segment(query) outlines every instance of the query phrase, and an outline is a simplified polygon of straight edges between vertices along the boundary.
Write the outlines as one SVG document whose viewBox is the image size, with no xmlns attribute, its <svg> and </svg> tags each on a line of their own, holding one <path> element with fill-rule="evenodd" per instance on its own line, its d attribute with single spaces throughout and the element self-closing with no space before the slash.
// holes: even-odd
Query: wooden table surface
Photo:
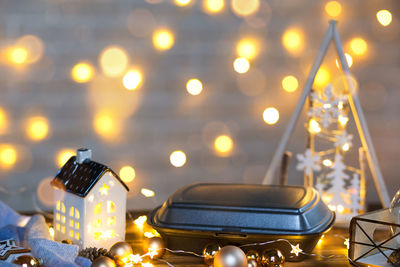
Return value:
<svg viewBox="0 0 400 267">
<path fill-rule="evenodd" d="M 328 258 L 322 258 L 318 256 L 309 257 L 305 260 L 300 262 L 285 262 L 285 267 L 296 266 L 352 266 L 348 261 L 346 244 L 344 244 L 345 238 L 348 238 L 348 229 L 338 228 L 334 228 L 325 234 L 322 240 L 316 246 L 312 253 L 330 257 Z M 176 255 L 167 252 L 162 259 L 175 266 L 205 266 L 202 259 L 194 256 Z M 127 224 L 127 233 L 126 238 L 127 242 L 131 243 L 134 248 L 140 250 L 143 246 L 143 233 L 140 233 L 133 223 Z M 153 265 L 162 266 L 169 266 L 165 263 L 153 261 Z"/>
</svg>

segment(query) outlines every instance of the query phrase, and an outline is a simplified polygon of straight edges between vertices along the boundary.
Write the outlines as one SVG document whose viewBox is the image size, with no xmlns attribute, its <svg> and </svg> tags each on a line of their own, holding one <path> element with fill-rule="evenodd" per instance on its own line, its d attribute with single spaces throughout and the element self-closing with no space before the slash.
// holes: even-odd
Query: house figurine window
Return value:
<svg viewBox="0 0 400 267">
<path fill-rule="evenodd" d="M 71 157 L 63 167 L 58 172 L 56 176 L 51 183 L 55 189 L 54 225 L 55 233 L 55 240 L 59 241 L 68 239 L 82 248 L 89 247 L 98 247 L 109 248 L 116 242 L 124 240 L 125 234 L 125 227 L 126 199 L 128 188 L 122 181 L 115 172 L 108 167 L 104 165 L 91 160 L 91 151 L 87 149 L 79 149 L 76 156 Z"/>
</svg>

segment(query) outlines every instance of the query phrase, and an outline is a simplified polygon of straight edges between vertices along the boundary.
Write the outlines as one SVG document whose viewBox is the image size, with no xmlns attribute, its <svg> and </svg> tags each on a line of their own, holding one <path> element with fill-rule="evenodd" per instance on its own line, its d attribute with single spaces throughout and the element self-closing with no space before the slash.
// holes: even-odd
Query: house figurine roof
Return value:
<svg viewBox="0 0 400 267">
<path fill-rule="evenodd" d="M 55 177 L 51 182 L 51 185 L 63 190 L 81 197 L 85 197 L 106 172 L 111 172 L 116 179 L 120 182 L 127 191 L 130 191 L 126 185 L 114 171 L 108 167 L 104 165 L 91 160 L 90 158 L 91 154 L 90 150 L 84 149 L 79 149 L 77 155 L 70 158 L 64 166 L 60 169 Z M 89 156 L 83 155 L 87 157 L 82 159 L 82 154 L 89 152 Z"/>
</svg>

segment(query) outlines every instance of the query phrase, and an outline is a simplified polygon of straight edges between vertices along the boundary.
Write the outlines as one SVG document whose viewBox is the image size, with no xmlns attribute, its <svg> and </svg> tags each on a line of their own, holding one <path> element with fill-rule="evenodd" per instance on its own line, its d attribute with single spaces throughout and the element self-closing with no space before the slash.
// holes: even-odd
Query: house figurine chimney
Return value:
<svg viewBox="0 0 400 267">
<path fill-rule="evenodd" d="M 91 160 L 92 152 L 90 149 L 85 148 L 81 148 L 77 150 L 76 157 L 76 162 L 80 164 L 84 162 L 87 159 Z"/>
</svg>

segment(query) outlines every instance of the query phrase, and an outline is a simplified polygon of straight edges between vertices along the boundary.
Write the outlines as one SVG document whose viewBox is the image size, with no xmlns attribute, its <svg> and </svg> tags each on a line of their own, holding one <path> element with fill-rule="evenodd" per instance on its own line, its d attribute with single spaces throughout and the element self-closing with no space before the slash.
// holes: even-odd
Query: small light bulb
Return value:
<svg viewBox="0 0 400 267">
<path fill-rule="evenodd" d="M 342 148 L 343 151 L 348 151 L 350 149 L 350 145 L 347 143 L 343 145 Z"/>
<path fill-rule="evenodd" d="M 309 122 L 309 126 L 308 128 L 309 132 L 313 134 L 317 134 L 317 133 L 321 132 L 321 128 L 319 124 L 315 119 L 311 119 Z"/>
</svg>

